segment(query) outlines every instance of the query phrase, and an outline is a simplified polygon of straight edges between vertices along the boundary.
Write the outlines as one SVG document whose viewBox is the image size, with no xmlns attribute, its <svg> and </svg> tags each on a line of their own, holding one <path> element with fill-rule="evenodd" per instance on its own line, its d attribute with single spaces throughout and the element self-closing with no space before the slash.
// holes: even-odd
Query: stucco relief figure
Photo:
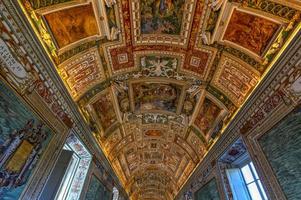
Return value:
<svg viewBox="0 0 301 200">
<path fill-rule="evenodd" d="M 245 48 L 259 55 L 262 54 L 277 31 L 279 27 L 279 25 L 272 21 L 243 12 L 239 11 L 235 9 L 231 17 L 229 24 L 227 28 L 223 39 L 232 42 Z"/>
</svg>

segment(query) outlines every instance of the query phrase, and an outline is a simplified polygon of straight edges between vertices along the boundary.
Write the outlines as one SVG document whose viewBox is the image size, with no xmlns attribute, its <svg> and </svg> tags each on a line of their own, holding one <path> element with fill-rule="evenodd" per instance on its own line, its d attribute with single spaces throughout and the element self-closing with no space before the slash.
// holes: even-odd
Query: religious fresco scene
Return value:
<svg viewBox="0 0 301 200">
<path fill-rule="evenodd" d="M 301 73 L 301 2 L 297 0 L 55 0 L 1 0 L 0 5 L 0 199 L 11 200 L 157 200 L 299 200 L 301 151 L 300 139 Z"/>
</svg>

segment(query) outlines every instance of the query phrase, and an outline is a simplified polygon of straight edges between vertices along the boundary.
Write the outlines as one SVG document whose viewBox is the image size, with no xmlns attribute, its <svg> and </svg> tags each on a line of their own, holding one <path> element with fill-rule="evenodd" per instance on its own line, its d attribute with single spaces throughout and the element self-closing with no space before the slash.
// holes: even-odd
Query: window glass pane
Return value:
<svg viewBox="0 0 301 200">
<path fill-rule="evenodd" d="M 262 200 L 262 198 L 255 182 L 250 184 L 249 183 L 248 188 L 249 192 L 251 196 L 252 200 Z"/>
<path fill-rule="evenodd" d="M 263 198 L 266 200 L 268 199 L 265 192 L 261 182 L 259 179 L 258 183 L 261 191 L 263 195 Z"/>
<path fill-rule="evenodd" d="M 254 166 L 253 162 L 250 163 L 250 164 L 253 172 L 255 176 L 255 179 L 259 179 L 258 175 Z"/>
<path fill-rule="evenodd" d="M 246 184 L 250 183 L 250 182 L 254 181 L 254 179 L 250 169 L 249 165 L 245 165 L 245 166 L 241 168 L 242 173 L 246 182 Z"/>
</svg>

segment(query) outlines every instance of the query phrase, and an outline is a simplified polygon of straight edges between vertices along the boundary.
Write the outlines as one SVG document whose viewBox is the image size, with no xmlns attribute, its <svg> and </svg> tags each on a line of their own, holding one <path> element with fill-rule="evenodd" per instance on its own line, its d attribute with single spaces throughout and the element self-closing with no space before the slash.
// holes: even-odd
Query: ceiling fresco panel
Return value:
<svg viewBox="0 0 301 200">
<path fill-rule="evenodd" d="M 145 82 L 140 82 L 142 81 L 137 82 L 135 81 L 130 84 L 131 89 L 130 94 L 132 101 L 132 110 L 136 112 L 145 112 L 149 111 L 154 112 L 159 111 L 175 113 L 179 111 L 180 107 L 180 101 L 183 97 L 184 93 L 183 86 L 175 83 L 163 82 L 151 82 L 153 81 Z"/>
<path fill-rule="evenodd" d="M 61 48 L 71 44 L 79 40 L 99 34 L 98 27 L 92 4 L 78 6 L 50 13 L 44 16 L 49 27 L 52 33 L 59 48 Z"/>
<path fill-rule="evenodd" d="M 173 1 L 167 0 L 143 0 L 141 1 L 135 0 L 131 3 L 132 15 L 132 23 L 134 36 L 134 40 L 135 44 L 142 44 L 146 43 L 159 44 L 166 44 L 187 45 L 189 32 L 189 28 L 191 25 L 193 14 L 195 2 L 197 1 L 191 0 L 186 1 L 182 0 L 177 0 Z"/>
<path fill-rule="evenodd" d="M 111 92 L 111 88 L 109 88 L 103 92 L 93 99 L 87 106 L 87 110 L 91 111 L 92 115 L 91 117 L 96 124 L 101 133 L 102 136 L 106 136 L 107 131 L 115 124 L 118 123 L 118 118 L 116 112 L 116 108 L 113 97 L 113 93 Z"/>
<path fill-rule="evenodd" d="M 203 101 L 195 118 L 194 123 L 194 124 L 200 131 L 207 140 L 209 140 L 211 134 L 215 126 L 223 115 L 224 111 L 225 112 L 224 108 L 223 108 L 213 100 L 210 97 L 206 96 Z"/>
<path fill-rule="evenodd" d="M 181 30 L 182 21 L 185 2 L 184 0 L 180 0 L 170 1 L 171 0 L 159 1 L 154 0 L 152 1 L 146 0 L 142 0 L 140 4 L 141 8 L 141 34 L 166 34 L 179 35 Z"/>
<path fill-rule="evenodd" d="M 279 24 L 275 22 L 265 18 L 257 16 L 256 15 L 234 9 L 224 35 L 223 40 L 229 41 L 249 50 L 258 55 L 262 55 L 264 53 L 280 26 Z"/>
</svg>

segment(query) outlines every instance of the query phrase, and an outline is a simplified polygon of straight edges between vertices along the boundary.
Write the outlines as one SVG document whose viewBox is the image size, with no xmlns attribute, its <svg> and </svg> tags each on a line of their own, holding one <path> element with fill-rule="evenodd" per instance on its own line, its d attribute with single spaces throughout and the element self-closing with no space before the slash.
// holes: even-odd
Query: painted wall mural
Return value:
<svg viewBox="0 0 301 200">
<path fill-rule="evenodd" d="M 9 200 L 13 200 L 18 199 L 24 189 L 27 182 L 39 160 L 40 157 L 44 151 L 52 136 L 51 130 L 34 114 L 25 106 L 11 90 L 0 81 L 0 199 Z"/>
<path fill-rule="evenodd" d="M 269 132 L 265 134 L 259 139 L 259 143 L 276 176 L 281 187 L 284 193 L 288 200 L 297 200 L 301 199 L 300 187 L 301 179 L 301 174 L 300 170 L 301 166 L 300 159 L 301 161 L 301 108 L 300 106 L 292 112 L 273 128 Z"/>
<path fill-rule="evenodd" d="M 195 125 L 201 130 L 204 135 L 207 135 L 213 126 L 215 121 L 219 114 L 220 114 L 221 110 L 213 101 L 207 98 L 205 98 L 202 106 L 201 107 L 199 112 L 194 122 Z"/>
<path fill-rule="evenodd" d="M 46 22 L 49 26 L 59 48 L 61 48 L 86 37 L 93 36 L 98 34 L 98 28 L 92 4 L 78 6 L 58 11 L 45 15 Z"/>
<path fill-rule="evenodd" d="M 217 179 L 213 178 L 200 189 L 195 193 L 195 200 L 218 200 L 220 199 L 218 190 L 216 180 Z"/>
<path fill-rule="evenodd" d="M 97 177 L 93 174 L 90 181 L 90 186 L 89 184 L 88 190 L 86 194 L 85 200 L 109 200 L 112 198 L 112 194 L 102 183 Z"/>
<path fill-rule="evenodd" d="M 184 7 L 185 1 L 183 0 L 141 0 L 141 30 L 142 34 L 173 34 L 177 35 L 180 34 L 182 22 Z"/>
<path fill-rule="evenodd" d="M 270 41 L 273 37 L 280 25 L 267 19 L 243 12 L 235 9 L 232 14 L 230 21 L 228 25 L 223 39 L 232 42 L 249 50 L 259 55 L 261 55 L 267 47 Z"/>
<path fill-rule="evenodd" d="M 133 91 L 134 105 L 134 111 L 160 110 L 172 112 L 176 112 L 179 101 L 179 98 L 181 94 L 181 87 L 178 85 L 170 83 L 169 84 L 161 83 L 146 83 L 144 82 L 140 83 L 133 83 L 132 85 Z"/>
</svg>

